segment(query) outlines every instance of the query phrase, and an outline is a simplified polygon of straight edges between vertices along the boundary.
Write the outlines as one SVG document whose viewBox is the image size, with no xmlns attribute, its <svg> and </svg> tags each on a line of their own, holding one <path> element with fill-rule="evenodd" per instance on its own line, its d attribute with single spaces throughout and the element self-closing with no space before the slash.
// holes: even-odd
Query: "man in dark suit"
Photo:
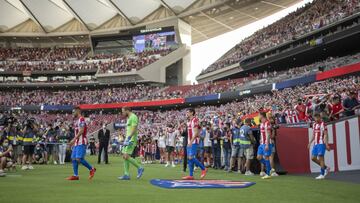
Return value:
<svg viewBox="0 0 360 203">
<path fill-rule="evenodd" d="M 108 164 L 108 148 L 110 137 L 110 130 L 106 128 L 106 124 L 104 123 L 102 127 L 103 128 L 98 131 L 99 148 L 98 159 L 98 164 L 100 164 L 101 160 L 102 151 L 104 150 L 105 156 L 105 164 Z"/>
<path fill-rule="evenodd" d="M 187 156 L 187 141 L 188 143 L 187 139 L 188 139 L 187 127 L 186 123 L 182 123 L 181 126 L 181 135 L 183 138 L 183 148 L 184 152 L 183 163 L 183 171 L 186 172 L 187 166 L 187 161 L 188 163 Z"/>
<path fill-rule="evenodd" d="M 213 128 L 213 132 L 211 135 L 210 139 L 212 142 L 212 152 L 214 161 L 213 164 L 213 168 L 216 169 L 220 169 L 221 167 L 221 147 L 220 140 L 222 136 L 222 131 L 216 124 Z"/>
</svg>

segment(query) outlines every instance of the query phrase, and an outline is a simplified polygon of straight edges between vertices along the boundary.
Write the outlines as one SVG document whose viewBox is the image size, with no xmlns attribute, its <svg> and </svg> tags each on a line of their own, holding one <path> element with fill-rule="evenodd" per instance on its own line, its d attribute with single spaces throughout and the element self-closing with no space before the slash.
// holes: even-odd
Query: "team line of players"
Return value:
<svg viewBox="0 0 360 203">
<path fill-rule="evenodd" d="M 77 120 L 75 124 L 75 137 L 71 141 L 72 151 L 71 160 L 72 158 L 73 174 L 66 180 L 79 180 L 78 165 L 81 164 L 89 170 L 89 179 L 91 179 L 95 176 L 96 169 L 85 160 L 87 141 L 87 127 L 84 116 L 83 118 L 80 108 L 76 107 L 74 110 L 74 115 Z M 122 112 L 123 116 L 127 117 L 126 130 L 126 137 L 123 146 L 122 151 L 124 162 L 124 175 L 117 178 L 120 180 L 130 180 L 129 166 L 132 165 L 137 168 L 137 179 L 141 178 L 144 172 L 144 167 L 133 158 L 131 157 L 137 145 L 138 139 L 138 127 L 139 121 L 137 116 L 133 113 L 129 107 L 123 107 Z M 189 175 L 182 178 L 184 180 L 194 180 L 194 168 L 195 166 L 201 169 L 200 179 L 204 179 L 207 173 L 207 168 L 196 158 L 197 150 L 200 140 L 200 132 L 201 128 L 195 110 L 191 108 L 186 110 L 187 122 L 188 143 L 187 148 L 187 153 L 189 169 Z M 326 166 L 324 161 L 325 151 L 330 149 L 328 142 L 328 136 L 326 124 L 321 119 L 320 114 L 314 114 L 314 122 L 312 126 L 313 134 L 308 145 L 309 149 L 313 144 L 312 151 L 312 161 L 320 166 L 320 175 L 315 179 L 324 179 L 331 169 Z M 260 127 L 260 144 L 257 153 L 257 158 L 264 167 L 265 169 L 265 173 L 262 179 L 267 179 L 271 178 L 271 171 L 272 169 L 270 161 L 274 146 L 273 137 L 271 122 L 268 120 L 265 112 L 261 112 L 259 116 L 261 122 Z M 244 137 L 252 137 L 250 127 L 250 123 L 248 120 L 240 129 L 240 138 L 234 138 L 239 140 L 239 142 L 244 142 Z M 249 164 L 246 162 L 246 170 L 249 171 Z"/>
</svg>

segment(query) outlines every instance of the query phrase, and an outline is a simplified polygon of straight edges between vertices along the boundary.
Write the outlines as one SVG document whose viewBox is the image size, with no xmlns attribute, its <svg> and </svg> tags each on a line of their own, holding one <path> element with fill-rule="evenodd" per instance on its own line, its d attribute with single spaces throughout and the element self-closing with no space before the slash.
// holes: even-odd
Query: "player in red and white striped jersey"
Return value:
<svg viewBox="0 0 360 203">
<path fill-rule="evenodd" d="M 75 135 L 79 134 L 79 133 L 82 127 L 83 129 L 83 130 L 79 137 L 75 140 L 74 146 L 83 145 L 87 145 L 87 126 L 85 120 L 86 119 L 82 116 L 80 116 L 75 123 Z"/>
<path fill-rule="evenodd" d="M 265 112 L 261 112 L 260 111 L 259 116 L 261 122 L 260 127 L 260 144 L 258 148 L 257 154 L 257 158 L 260 162 L 260 163 L 264 164 L 266 172 L 266 175 L 261 178 L 266 179 L 271 178 L 270 174 L 271 168 L 269 157 L 270 158 L 272 151 L 273 144 L 271 142 L 271 136 L 272 130 L 270 121 L 268 120 Z"/>
<path fill-rule="evenodd" d="M 314 145 L 312 149 L 312 161 L 319 165 L 321 167 L 321 171 L 320 175 L 315 179 L 324 179 L 330 170 L 330 168 L 325 165 L 325 159 L 324 161 L 325 151 L 328 150 L 329 152 L 330 148 L 328 142 L 328 133 L 326 124 L 321 120 L 321 118 L 320 114 L 316 113 L 314 116 L 315 123 L 314 121 L 313 126 L 313 136 L 312 136 L 308 145 L 309 149 L 314 141 Z"/>
<path fill-rule="evenodd" d="M 188 162 L 190 173 L 190 175 L 188 176 L 183 177 L 184 180 L 192 180 L 194 179 L 193 175 L 194 169 L 194 165 L 201 168 L 202 172 L 201 173 L 201 179 L 203 179 L 206 175 L 206 171 L 207 171 L 203 164 L 198 160 L 196 158 L 197 151 L 197 147 L 199 143 L 199 138 L 200 126 L 198 118 L 195 115 L 195 110 L 191 108 L 186 111 L 186 113 L 188 120 L 187 126 L 188 134 L 188 141 L 187 152 Z"/>
<path fill-rule="evenodd" d="M 84 166 L 89 169 L 90 172 L 89 179 L 92 179 L 95 174 L 96 170 L 94 167 L 93 167 L 84 159 L 86 154 L 87 142 L 87 126 L 85 120 L 86 119 L 82 116 L 81 111 L 79 107 L 75 107 L 74 110 L 74 116 L 77 120 L 75 124 L 75 136 L 70 142 L 70 146 L 73 146 L 72 151 L 72 155 L 71 155 L 74 174 L 74 175 L 67 178 L 67 180 L 79 180 L 78 171 L 78 166 L 80 162 L 83 166 Z"/>
</svg>

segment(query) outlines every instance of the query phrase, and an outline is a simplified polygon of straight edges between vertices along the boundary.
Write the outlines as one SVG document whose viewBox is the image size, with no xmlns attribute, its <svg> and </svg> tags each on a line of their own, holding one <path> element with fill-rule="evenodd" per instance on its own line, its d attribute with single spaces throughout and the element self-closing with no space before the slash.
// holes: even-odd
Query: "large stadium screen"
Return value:
<svg viewBox="0 0 360 203">
<path fill-rule="evenodd" d="M 175 31 L 167 31 L 169 32 L 149 33 L 150 34 L 137 35 L 133 36 L 133 42 L 134 48 L 136 52 L 141 52 L 145 50 L 154 49 L 159 49 L 169 47 L 175 44 L 176 44 L 175 35 Z"/>
</svg>

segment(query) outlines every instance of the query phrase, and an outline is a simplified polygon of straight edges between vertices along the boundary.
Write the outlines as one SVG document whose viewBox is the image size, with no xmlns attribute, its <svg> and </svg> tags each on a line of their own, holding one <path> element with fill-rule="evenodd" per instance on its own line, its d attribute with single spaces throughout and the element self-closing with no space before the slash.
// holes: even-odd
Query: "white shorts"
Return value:
<svg viewBox="0 0 360 203">
<path fill-rule="evenodd" d="M 159 143 L 158 147 L 161 148 L 165 149 L 166 147 L 165 143 Z"/>
</svg>

